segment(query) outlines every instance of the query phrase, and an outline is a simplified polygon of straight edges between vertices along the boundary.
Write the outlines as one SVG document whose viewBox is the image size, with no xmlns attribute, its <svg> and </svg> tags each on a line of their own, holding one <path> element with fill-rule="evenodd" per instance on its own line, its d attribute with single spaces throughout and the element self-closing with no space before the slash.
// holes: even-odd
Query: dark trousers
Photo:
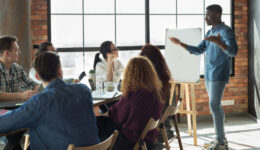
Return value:
<svg viewBox="0 0 260 150">
<path fill-rule="evenodd" d="M 99 108 L 101 112 L 102 113 L 106 113 L 109 109 L 109 108 L 118 102 L 119 101 L 115 101 L 105 104 L 99 106 Z"/>
<path fill-rule="evenodd" d="M 9 135 L 6 136 L 6 137 L 8 141 L 8 142 L 5 147 L 4 150 L 22 150 L 21 146 L 20 145 L 20 141 L 23 135 L 26 131 L 19 131 L 19 132 Z"/>
<path fill-rule="evenodd" d="M 135 144 L 136 143 L 132 143 L 122 134 L 121 129 L 121 125 L 119 124 L 114 123 L 109 117 L 99 116 L 95 118 L 97 119 L 97 125 L 99 130 L 99 134 L 98 134 L 101 141 L 103 141 L 106 139 L 111 135 L 112 135 L 114 130 L 118 130 L 119 132 L 119 134 L 115 143 L 113 147 L 113 150 L 132 150 Z M 152 150 L 153 144 L 154 143 L 147 143 L 146 141 L 146 145 L 148 150 Z"/>
</svg>

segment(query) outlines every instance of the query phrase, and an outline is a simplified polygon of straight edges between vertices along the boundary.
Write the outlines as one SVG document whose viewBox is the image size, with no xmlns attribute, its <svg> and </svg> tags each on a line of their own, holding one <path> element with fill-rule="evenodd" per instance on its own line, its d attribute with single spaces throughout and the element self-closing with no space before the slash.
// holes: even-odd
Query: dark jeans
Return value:
<svg viewBox="0 0 260 150">
<path fill-rule="evenodd" d="M 9 135 L 6 136 L 6 137 L 8 141 L 4 148 L 4 150 L 22 150 L 21 146 L 20 145 L 20 141 L 26 131 L 20 131 L 13 134 Z"/>
<path fill-rule="evenodd" d="M 99 108 L 101 112 L 102 113 L 106 113 L 109 109 L 110 107 L 114 105 L 114 104 L 118 102 L 117 100 L 106 104 L 100 105 Z"/>
<path fill-rule="evenodd" d="M 174 137 L 174 131 L 171 130 L 171 127 L 170 122 L 171 118 L 169 116 L 165 121 L 164 123 L 167 135 L 167 138 L 170 139 Z M 157 141 L 163 143 L 164 142 L 162 133 L 160 130 L 158 137 L 157 136 Z"/>
</svg>

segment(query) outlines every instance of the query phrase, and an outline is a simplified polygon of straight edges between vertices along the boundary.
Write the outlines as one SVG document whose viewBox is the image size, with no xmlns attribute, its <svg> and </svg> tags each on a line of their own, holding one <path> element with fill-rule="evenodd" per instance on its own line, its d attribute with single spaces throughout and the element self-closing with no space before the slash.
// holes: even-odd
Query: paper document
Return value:
<svg viewBox="0 0 260 150">
<path fill-rule="evenodd" d="M 101 99 L 110 99 L 118 96 L 122 94 L 122 93 L 118 91 L 116 92 L 106 92 L 102 91 L 104 92 L 97 91 L 93 91 L 92 94 L 94 100 Z"/>
</svg>

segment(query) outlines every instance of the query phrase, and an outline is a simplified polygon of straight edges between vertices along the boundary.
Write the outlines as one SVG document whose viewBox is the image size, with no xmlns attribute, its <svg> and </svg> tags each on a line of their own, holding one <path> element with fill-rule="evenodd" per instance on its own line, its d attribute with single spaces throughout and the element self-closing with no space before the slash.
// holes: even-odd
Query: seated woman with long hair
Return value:
<svg viewBox="0 0 260 150">
<path fill-rule="evenodd" d="M 120 82 L 124 68 L 122 64 L 118 58 L 119 56 L 118 52 L 119 50 L 112 41 L 104 41 L 100 46 L 100 52 L 95 55 L 94 66 L 93 65 L 96 75 L 96 80 L 105 81 L 107 81 Z M 112 102 L 110 103 L 99 106 L 100 109 L 102 113 L 103 113 L 107 112 L 108 108 L 117 102 Z M 98 56 L 101 54 L 103 58 L 104 59 L 102 59 Z"/>
<path fill-rule="evenodd" d="M 147 44 L 143 47 L 142 47 L 140 55 L 148 58 L 152 63 L 158 75 L 158 76 L 162 83 L 162 98 L 168 101 L 170 94 L 170 85 L 169 83 L 171 76 L 169 69 L 164 58 L 159 49 L 155 46 L 148 44 Z"/>
<path fill-rule="evenodd" d="M 169 82 L 171 78 L 171 74 L 164 58 L 159 49 L 155 46 L 148 44 L 147 44 L 143 47 L 142 47 L 140 55 L 148 58 L 152 63 L 157 73 L 159 78 L 162 83 L 162 87 L 161 91 L 162 97 L 165 101 L 165 105 L 164 110 L 166 109 L 169 103 L 170 91 L 170 87 L 171 89 Z M 174 137 L 173 136 L 173 131 L 171 130 L 170 119 L 169 117 L 165 122 L 165 125 L 168 138 Z M 159 137 L 158 136 L 158 141 L 163 143 L 163 139 L 161 133 Z M 173 100 L 172 103 L 175 104 L 175 100 Z"/>
<path fill-rule="evenodd" d="M 131 59 L 126 67 L 123 78 L 122 85 L 121 89 L 123 94 L 119 102 L 114 105 L 109 109 L 108 113 L 106 113 L 108 117 L 97 117 L 97 123 L 99 130 L 99 135 L 101 140 L 112 134 L 113 130 L 118 129 L 120 133 L 118 138 L 114 146 L 113 150 L 128 150 L 132 149 L 134 145 L 137 141 L 145 127 L 149 119 L 153 118 L 157 121 L 161 116 L 163 105 L 163 101 L 160 94 L 161 90 L 161 83 L 153 66 L 151 62 L 145 57 L 140 56 Z M 158 134 L 156 130 L 153 130 L 148 133 L 145 139 L 148 149 L 149 149 L 155 141 Z"/>
</svg>

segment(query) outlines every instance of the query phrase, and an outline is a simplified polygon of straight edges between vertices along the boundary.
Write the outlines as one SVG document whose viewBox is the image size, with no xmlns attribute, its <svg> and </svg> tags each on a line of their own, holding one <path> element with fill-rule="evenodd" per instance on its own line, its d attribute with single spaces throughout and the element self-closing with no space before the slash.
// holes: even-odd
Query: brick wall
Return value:
<svg viewBox="0 0 260 150">
<path fill-rule="evenodd" d="M 32 40 L 32 44 L 39 44 L 48 40 L 47 31 L 47 0 L 31 0 L 31 28 Z M 32 51 L 32 56 L 34 56 L 34 51 Z"/>
<path fill-rule="evenodd" d="M 227 114 L 232 113 L 247 112 L 248 106 L 248 45 L 247 41 L 248 31 L 248 9 L 247 0 L 235 0 L 234 16 L 235 20 L 234 21 L 235 32 L 239 48 L 238 54 L 235 60 L 235 76 L 230 78 L 230 82 L 225 90 L 224 96 L 223 100 L 235 100 L 235 105 L 229 106 L 224 106 L 224 109 Z M 31 7 L 31 14 L 32 14 L 31 18 L 32 40 L 32 44 L 38 44 L 42 42 L 47 40 L 47 0 L 32 0 Z M 209 115 L 208 98 L 204 84 L 203 78 L 201 79 L 200 84 L 195 87 L 196 96 L 197 110 L 199 115 Z"/>
</svg>

